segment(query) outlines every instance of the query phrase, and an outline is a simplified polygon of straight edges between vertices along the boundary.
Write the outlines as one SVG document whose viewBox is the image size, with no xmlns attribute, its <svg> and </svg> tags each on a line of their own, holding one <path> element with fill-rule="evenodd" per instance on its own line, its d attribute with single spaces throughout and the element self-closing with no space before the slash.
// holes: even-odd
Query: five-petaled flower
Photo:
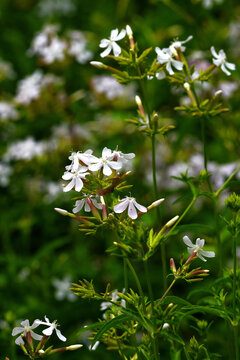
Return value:
<svg viewBox="0 0 240 360">
<path fill-rule="evenodd" d="M 85 179 L 85 176 L 89 174 L 87 171 L 88 168 L 84 166 L 83 166 L 73 173 L 71 172 L 66 171 L 62 177 L 62 179 L 67 180 L 71 180 L 69 184 L 64 187 L 62 191 L 67 192 L 73 189 L 73 187 L 75 187 L 75 191 L 80 192 L 84 184 L 83 183 L 82 179 Z"/>
<path fill-rule="evenodd" d="M 12 336 L 15 336 L 19 334 L 22 334 L 26 336 L 27 333 L 30 332 L 32 338 L 36 340 L 41 340 L 42 338 L 42 336 L 37 334 L 34 332 L 32 330 L 39 326 L 38 319 L 36 320 L 34 320 L 33 324 L 30 326 L 29 320 L 25 320 L 20 323 L 23 326 L 21 327 L 15 327 L 12 332 Z M 24 344 L 24 342 L 21 336 L 21 335 L 16 338 L 15 342 L 17 345 Z"/>
<path fill-rule="evenodd" d="M 118 33 L 118 29 L 113 29 L 115 30 L 112 30 L 110 35 L 110 39 L 102 39 L 99 46 L 102 48 L 106 48 L 100 55 L 101 57 L 105 57 L 110 54 L 111 50 L 113 50 L 113 53 L 115 57 L 118 57 L 119 56 L 121 52 L 121 48 L 120 47 L 116 42 L 124 38 L 126 34 L 126 30 L 124 29 L 121 30 L 119 34 Z"/>
<path fill-rule="evenodd" d="M 206 262 L 207 260 L 203 256 L 208 257 L 210 258 L 215 257 L 215 253 L 212 251 L 205 251 L 201 249 L 204 247 L 205 241 L 204 239 L 197 238 L 196 240 L 196 244 L 193 244 L 191 240 L 190 240 L 188 236 L 184 236 L 183 239 L 184 243 L 188 246 L 187 249 L 190 254 L 191 254 L 194 252 L 196 253 L 196 257 L 197 256 L 202 260 Z"/>
<path fill-rule="evenodd" d="M 77 152 L 73 152 L 68 159 L 72 161 L 70 165 L 66 166 L 66 170 L 71 171 L 77 171 L 79 167 L 80 163 L 78 162 L 80 161 L 85 165 L 87 166 L 91 164 L 92 162 L 96 162 L 97 160 L 97 158 L 93 155 L 92 154 L 93 152 L 90 148 L 83 153 L 79 151 Z"/>
<path fill-rule="evenodd" d="M 99 170 L 102 169 L 103 169 L 103 174 L 107 176 L 110 176 L 112 173 L 112 169 L 115 170 L 120 170 L 122 167 L 122 162 L 118 161 L 113 161 L 113 158 L 114 156 L 111 150 L 106 147 L 105 147 L 102 152 L 102 157 L 96 160 L 98 161 L 94 164 L 89 165 L 89 170 L 94 172 Z"/>
<path fill-rule="evenodd" d="M 181 71 L 183 69 L 183 65 L 184 65 L 181 61 L 175 60 L 173 57 L 172 51 L 169 48 L 161 50 L 159 47 L 156 47 L 155 50 L 157 54 L 157 62 L 161 64 L 165 64 L 166 62 L 166 69 L 170 75 L 173 75 L 174 73 L 172 66 Z"/>
<path fill-rule="evenodd" d="M 114 212 L 117 213 L 121 213 L 125 211 L 128 207 L 128 216 L 133 219 L 136 219 L 138 216 L 136 209 L 137 208 L 140 212 L 144 213 L 147 212 L 147 208 L 141 205 L 136 202 L 135 198 L 131 197 L 125 197 L 124 199 L 120 200 L 119 199 L 120 203 L 114 206 Z"/>
<path fill-rule="evenodd" d="M 212 45 L 211 50 L 211 52 L 214 57 L 213 59 L 213 63 L 217 66 L 219 67 L 220 66 L 223 72 L 225 72 L 228 76 L 232 74 L 227 70 L 235 70 L 236 68 L 235 64 L 231 63 L 226 61 L 226 56 L 225 52 L 221 49 L 217 55 L 217 51 L 216 53 L 215 49 Z"/>
<path fill-rule="evenodd" d="M 51 336 L 54 330 L 56 331 L 57 336 L 60 340 L 65 342 L 67 339 L 61 333 L 59 329 L 57 329 L 57 327 L 58 325 L 56 320 L 51 323 L 47 317 L 45 315 L 45 322 L 40 320 L 36 320 L 35 322 L 40 325 L 47 325 L 48 327 L 42 331 L 43 334 L 47 336 Z"/>
</svg>

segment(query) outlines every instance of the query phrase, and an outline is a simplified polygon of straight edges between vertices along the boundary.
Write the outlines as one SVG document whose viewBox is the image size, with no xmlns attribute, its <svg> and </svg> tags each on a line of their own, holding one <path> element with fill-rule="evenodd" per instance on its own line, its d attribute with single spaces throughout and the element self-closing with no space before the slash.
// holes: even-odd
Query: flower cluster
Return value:
<svg viewBox="0 0 240 360">
<path fill-rule="evenodd" d="M 35 37 L 29 50 L 29 55 L 37 55 L 41 57 L 42 61 L 46 64 L 51 64 L 57 61 L 62 62 L 68 57 L 72 57 L 79 63 L 83 64 L 90 60 L 93 54 L 87 49 L 87 41 L 83 33 L 75 30 L 67 32 L 63 37 L 59 37 L 58 33 L 60 29 L 58 25 L 46 25 Z"/>
</svg>

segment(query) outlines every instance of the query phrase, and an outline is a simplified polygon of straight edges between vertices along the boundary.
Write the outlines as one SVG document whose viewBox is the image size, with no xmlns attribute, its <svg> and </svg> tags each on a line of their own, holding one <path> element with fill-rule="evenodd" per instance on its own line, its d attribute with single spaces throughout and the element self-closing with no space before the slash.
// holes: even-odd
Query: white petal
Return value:
<svg viewBox="0 0 240 360">
<path fill-rule="evenodd" d="M 137 217 L 137 212 L 134 206 L 132 201 L 129 202 L 128 212 L 128 216 L 133 219 L 136 219 Z"/>
<path fill-rule="evenodd" d="M 34 329 L 39 326 L 39 321 L 41 320 L 37 319 L 35 321 L 34 319 L 33 325 L 32 323 L 31 329 Z"/>
<path fill-rule="evenodd" d="M 104 164 L 103 169 L 103 174 L 107 176 L 110 176 L 112 173 L 112 171 L 110 167 L 106 164 Z"/>
<path fill-rule="evenodd" d="M 31 335 L 33 339 L 38 340 L 38 341 L 42 339 L 42 336 L 37 334 L 32 331 L 31 330 Z"/>
<path fill-rule="evenodd" d="M 203 239 L 197 238 L 196 241 L 196 245 L 201 249 L 202 249 L 205 243 L 205 240 Z"/>
<path fill-rule="evenodd" d="M 170 75 L 173 75 L 174 73 L 172 69 L 171 64 L 170 62 L 167 62 L 166 69 Z"/>
<path fill-rule="evenodd" d="M 112 45 L 114 56 L 117 57 L 121 54 L 121 48 L 117 43 L 113 42 Z"/>
<path fill-rule="evenodd" d="M 50 336 L 51 335 L 53 331 L 53 327 L 51 325 L 50 327 L 42 331 L 43 334 L 47 336 Z"/>
<path fill-rule="evenodd" d="M 227 69 L 223 63 L 221 66 L 222 71 L 225 73 L 226 73 L 226 75 L 230 76 L 231 74 Z"/>
<path fill-rule="evenodd" d="M 147 212 L 147 208 L 139 204 L 134 200 L 133 203 L 136 208 L 140 211 L 144 213 Z"/>
<path fill-rule="evenodd" d="M 63 176 L 62 175 L 62 179 L 67 180 L 68 180 L 72 179 L 73 175 L 73 174 L 69 172 L 65 172 Z"/>
<path fill-rule="evenodd" d="M 108 149 L 107 147 L 104 147 L 103 151 L 102 149 L 102 158 L 106 159 L 111 158 L 112 154 L 112 153 L 111 149 Z"/>
<path fill-rule="evenodd" d="M 16 335 L 24 332 L 24 328 L 22 327 L 15 327 L 12 331 L 12 336 L 15 336 Z"/>
<path fill-rule="evenodd" d="M 76 180 L 75 187 L 75 191 L 80 192 L 83 186 L 83 181 L 81 180 L 82 179 L 77 177 Z"/>
<path fill-rule="evenodd" d="M 87 199 L 85 200 L 85 204 L 84 211 L 86 212 L 90 212 L 91 210 L 90 206 L 87 201 Z"/>
<path fill-rule="evenodd" d="M 80 211 L 84 205 L 85 201 L 84 199 L 80 199 L 82 200 L 77 200 L 75 204 L 75 208 L 72 209 L 74 210 L 72 210 L 74 214 Z"/>
<path fill-rule="evenodd" d="M 212 45 L 211 50 L 211 52 L 214 57 L 218 58 L 218 54 L 216 52 L 214 47 Z"/>
<path fill-rule="evenodd" d="M 118 33 L 120 34 L 116 36 L 114 40 L 117 41 L 118 41 L 124 38 L 126 34 L 126 30 L 124 29 L 122 29 L 120 33 Z"/>
<path fill-rule="evenodd" d="M 111 52 L 112 47 L 110 44 L 106 49 L 106 50 L 101 53 L 100 54 L 101 57 L 107 57 L 105 56 L 109 55 L 110 51 Z"/>
<path fill-rule="evenodd" d="M 24 342 L 21 336 L 20 336 L 16 338 L 15 343 L 18 345 L 20 345 L 21 342 L 24 346 Z"/>
<path fill-rule="evenodd" d="M 72 179 L 70 183 L 66 186 L 63 188 L 64 193 L 65 192 L 69 192 L 68 191 L 72 190 L 73 186 L 74 188 L 75 183 L 75 179 Z"/>
<path fill-rule="evenodd" d="M 213 257 L 215 257 L 215 252 L 211 251 L 206 251 L 203 250 L 199 251 L 200 254 L 204 256 L 212 258 Z"/>
<path fill-rule="evenodd" d="M 179 61 L 175 60 L 173 61 L 173 65 L 176 69 L 181 71 L 183 68 L 183 63 Z"/>
<path fill-rule="evenodd" d="M 117 213 L 122 213 L 127 207 L 129 203 L 129 201 L 130 200 L 126 199 L 124 200 L 120 203 L 114 206 L 114 212 Z"/>
<path fill-rule="evenodd" d="M 227 68 L 231 70 L 235 70 L 236 68 L 235 64 L 227 62 L 225 64 Z"/>
<path fill-rule="evenodd" d="M 109 161 L 107 162 L 108 166 L 109 166 L 114 169 L 116 170 L 120 170 L 122 168 L 122 164 L 121 162 L 113 161 Z"/>
<path fill-rule="evenodd" d="M 198 257 L 203 261 L 206 262 L 207 261 L 198 251 L 197 256 Z"/>
<path fill-rule="evenodd" d="M 64 337 L 61 333 L 59 329 L 56 329 L 56 333 L 59 339 L 64 342 L 67 340 L 66 337 Z"/>
<path fill-rule="evenodd" d="M 95 172 L 99 170 L 102 166 L 102 163 L 101 162 L 97 162 L 99 163 L 89 165 L 89 170 Z"/>
<path fill-rule="evenodd" d="M 102 39 L 99 45 L 99 47 L 103 48 L 108 46 L 110 42 L 110 40 L 108 39 Z"/>
<path fill-rule="evenodd" d="M 118 28 L 117 28 L 113 30 L 112 30 L 110 35 L 110 39 L 113 41 L 115 41 L 116 36 L 117 38 L 118 32 Z"/>
<path fill-rule="evenodd" d="M 30 325 L 29 320 L 25 320 L 20 323 L 23 327 L 30 327 Z"/>
<path fill-rule="evenodd" d="M 192 247 L 193 245 L 193 244 L 189 238 L 187 237 L 189 236 L 184 236 L 183 239 L 183 241 L 187 246 Z"/>
</svg>

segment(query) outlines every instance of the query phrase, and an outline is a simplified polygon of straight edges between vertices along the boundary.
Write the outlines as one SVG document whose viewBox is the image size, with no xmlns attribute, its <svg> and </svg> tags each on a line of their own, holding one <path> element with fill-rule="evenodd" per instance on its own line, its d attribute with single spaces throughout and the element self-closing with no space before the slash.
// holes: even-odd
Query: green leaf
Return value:
<svg viewBox="0 0 240 360">
<path fill-rule="evenodd" d="M 215 230 L 213 227 L 205 224 L 199 224 L 195 223 L 197 224 L 191 224 L 179 225 L 172 231 L 172 235 L 175 235 L 182 232 L 189 231 L 200 231 L 204 233 L 205 234 L 209 235 L 214 234 Z"/>
<path fill-rule="evenodd" d="M 176 342 L 182 344 L 180 345 L 185 345 L 185 344 L 181 337 L 178 335 L 172 332 L 168 331 L 164 331 L 160 334 L 162 334 L 162 336 L 166 337 L 168 340 Z"/>
<path fill-rule="evenodd" d="M 101 329 L 98 332 L 95 336 L 92 342 L 92 345 L 90 346 L 94 346 L 94 345 L 102 336 L 102 335 L 110 329 L 113 328 L 122 328 L 122 323 L 129 320 L 129 316 L 124 314 L 123 314 L 107 322 L 105 322 Z"/>
<path fill-rule="evenodd" d="M 187 306 L 191 306 L 193 305 L 189 302 L 179 297 L 175 296 L 168 296 L 161 302 L 167 304 L 171 303 L 179 305 Z"/>
</svg>

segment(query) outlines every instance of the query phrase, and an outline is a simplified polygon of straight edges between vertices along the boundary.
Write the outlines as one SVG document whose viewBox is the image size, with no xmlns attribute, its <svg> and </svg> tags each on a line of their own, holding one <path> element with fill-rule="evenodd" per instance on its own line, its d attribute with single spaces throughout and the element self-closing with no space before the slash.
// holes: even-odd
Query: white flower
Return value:
<svg viewBox="0 0 240 360">
<path fill-rule="evenodd" d="M 177 54 L 176 53 L 176 49 L 180 49 L 182 52 L 185 51 L 186 48 L 183 46 L 181 45 L 183 44 L 190 41 L 193 37 L 191 34 L 186 40 L 182 41 L 174 41 L 169 47 L 169 48 L 173 55 Z"/>
<path fill-rule="evenodd" d="M 41 340 L 42 338 L 42 336 L 35 333 L 31 330 L 39 326 L 38 319 L 36 320 L 34 320 L 33 324 L 30 326 L 29 320 L 25 320 L 20 323 L 23 326 L 21 327 L 15 327 L 12 332 L 12 336 L 19 335 L 17 334 L 24 334 L 26 337 L 27 332 L 31 332 L 30 333 L 33 339 L 37 340 Z M 20 343 L 24 344 L 24 342 L 21 336 L 21 335 L 20 336 L 16 338 L 15 343 L 18 345 L 20 345 Z"/>
<path fill-rule="evenodd" d="M 36 99 L 39 97 L 42 87 L 42 83 L 43 75 L 41 71 L 37 70 L 31 75 L 20 81 L 17 90 L 17 94 L 15 99 L 17 103 L 25 105 L 28 105 L 31 101 Z"/>
<path fill-rule="evenodd" d="M 83 153 L 79 152 L 73 152 L 69 158 L 72 162 L 70 165 L 66 166 L 66 170 L 71 171 L 76 171 L 78 170 L 80 165 L 79 160 L 87 166 L 91 165 L 90 164 L 98 161 L 98 158 L 92 155 L 93 152 L 90 148 Z"/>
<path fill-rule="evenodd" d="M 71 280 L 69 276 L 65 276 L 62 280 L 59 279 L 55 279 L 53 280 L 53 284 L 56 289 L 56 291 L 55 295 L 56 299 L 60 301 L 66 298 L 67 300 L 71 301 L 71 302 L 76 300 L 77 298 L 75 294 L 71 291 L 70 290 L 71 284 Z"/>
<path fill-rule="evenodd" d="M 127 162 L 135 157 L 135 155 L 136 154 L 132 153 L 125 154 L 120 151 L 116 150 L 114 150 L 112 154 L 113 155 L 113 159 L 117 161 L 122 163 L 123 164 L 127 163 Z"/>
<path fill-rule="evenodd" d="M 99 55 L 102 57 L 104 57 L 110 54 L 111 50 L 113 50 L 113 53 L 115 57 L 118 57 L 119 56 L 121 52 L 121 48 L 120 47 L 116 42 L 124 38 L 126 34 L 126 30 L 122 29 L 118 35 L 118 29 L 113 29 L 115 30 L 112 30 L 110 35 L 110 39 L 102 39 L 99 46 L 102 48 L 107 48 Z"/>
<path fill-rule="evenodd" d="M 121 213 L 125 211 L 128 207 L 128 216 L 133 219 L 135 219 L 138 217 L 136 209 L 136 207 L 139 211 L 144 213 L 147 212 L 147 208 L 141 205 L 136 202 L 135 198 L 131 197 L 125 197 L 124 199 L 120 200 L 119 199 L 120 203 L 114 206 L 114 212 L 117 213 Z"/>
<path fill-rule="evenodd" d="M 219 67 L 220 66 L 223 72 L 225 72 L 228 76 L 232 74 L 227 70 L 235 70 L 236 68 L 235 64 L 231 63 L 226 61 L 226 56 L 225 52 L 221 49 L 218 54 L 216 52 L 214 47 L 212 45 L 211 50 L 212 55 L 216 58 L 213 58 L 213 63 L 217 66 Z"/>
<path fill-rule="evenodd" d="M 81 180 L 86 178 L 84 177 L 90 173 L 88 172 L 87 171 L 87 167 L 83 166 L 73 173 L 71 172 L 66 171 L 62 177 L 62 179 L 67 180 L 71 180 L 69 184 L 63 188 L 63 191 L 66 192 L 70 191 L 73 187 L 75 187 L 75 191 L 80 192 L 83 186 L 83 181 Z"/>
<path fill-rule="evenodd" d="M 93 346 L 90 344 L 88 347 L 90 351 L 95 351 L 99 345 L 101 343 L 98 341 L 97 340 Z"/>
<path fill-rule="evenodd" d="M 181 61 L 175 60 L 173 57 L 173 55 L 170 49 L 164 49 L 162 50 L 158 47 L 156 47 L 155 50 L 157 54 L 157 62 L 161 64 L 167 63 L 166 68 L 166 69 L 170 75 L 173 75 L 174 73 L 173 69 L 172 71 L 172 67 L 173 65 L 176 69 L 181 71 L 183 69 L 183 65 L 184 65 Z"/>
<path fill-rule="evenodd" d="M 86 212 L 90 212 L 91 210 L 91 209 L 87 201 L 88 199 L 92 199 L 91 200 L 96 209 L 102 209 L 102 204 L 100 203 L 98 203 L 97 198 L 93 198 L 92 195 L 88 196 L 86 194 L 85 198 L 81 199 L 82 200 L 77 200 L 74 206 L 76 207 L 73 209 L 73 213 L 76 213 L 80 211 L 83 207 L 84 205 L 84 211 Z"/>
<path fill-rule="evenodd" d="M 101 311 L 105 311 L 106 310 L 114 304 L 111 303 L 114 302 L 116 302 L 119 298 L 118 294 L 117 296 L 118 290 L 116 290 L 111 293 L 111 300 L 113 302 L 103 302 L 101 303 L 100 308 Z M 121 305 L 122 307 L 126 307 L 126 302 L 123 298 L 121 301 Z M 125 288 L 123 288 L 122 292 L 124 295 L 125 291 Z"/>
<path fill-rule="evenodd" d="M 122 163 L 117 161 L 113 161 L 113 154 L 111 150 L 106 147 L 105 147 L 102 152 L 102 157 L 97 160 L 96 163 L 89 165 L 89 170 L 94 172 L 99 170 L 102 169 L 103 169 L 103 174 L 107 176 L 110 176 L 112 173 L 112 169 L 115 170 L 120 170 L 122 167 Z"/>
<path fill-rule="evenodd" d="M 184 243 L 189 247 L 187 249 L 190 254 L 191 254 L 196 251 L 196 255 L 202 260 L 206 262 L 207 260 L 203 256 L 208 257 L 210 258 L 215 257 L 215 253 L 212 251 L 206 251 L 202 250 L 203 247 L 205 243 L 205 240 L 203 239 L 197 238 L 196 240 L 196 244 L 194 245 L 188 237 L 189 236 L 184 236 L 183 239 Z"/>
<path fill-rule="evenodd" d="M 18 113 L 12 104 L 4 101 L 1 101 L 0 104 L 0 120 L 6 120 L 11 119 L 15 120 L 18 119 L 19 115 Z"/>
<path fill-rule="evenodd" d="M 50 64 L 56 61 L 57 60 L 61 61 L 64 60 L 64 52 L 67 46 L 66 42 L 57 38 L 53 38 L 48 46 L 43 48 L 41 52 L 41 54 L 45 63 Z"/>
<path fill-rule="evenodd" d="M 49 327 L 42 331 L 43 334 L 47 336 L 51 336 L 54 330 L 55 330 L 57 335 L 60 340 L 65 342 L 67 339 L 61 333 L 57 328 L 58 325 L 56 320 L 51 323 L 50 323 L 49 319 L 45 316 L 45 322 L 38 320 L 34 321 L 38 324 L 41 325 L 46 325 Z"/>
</svg>

